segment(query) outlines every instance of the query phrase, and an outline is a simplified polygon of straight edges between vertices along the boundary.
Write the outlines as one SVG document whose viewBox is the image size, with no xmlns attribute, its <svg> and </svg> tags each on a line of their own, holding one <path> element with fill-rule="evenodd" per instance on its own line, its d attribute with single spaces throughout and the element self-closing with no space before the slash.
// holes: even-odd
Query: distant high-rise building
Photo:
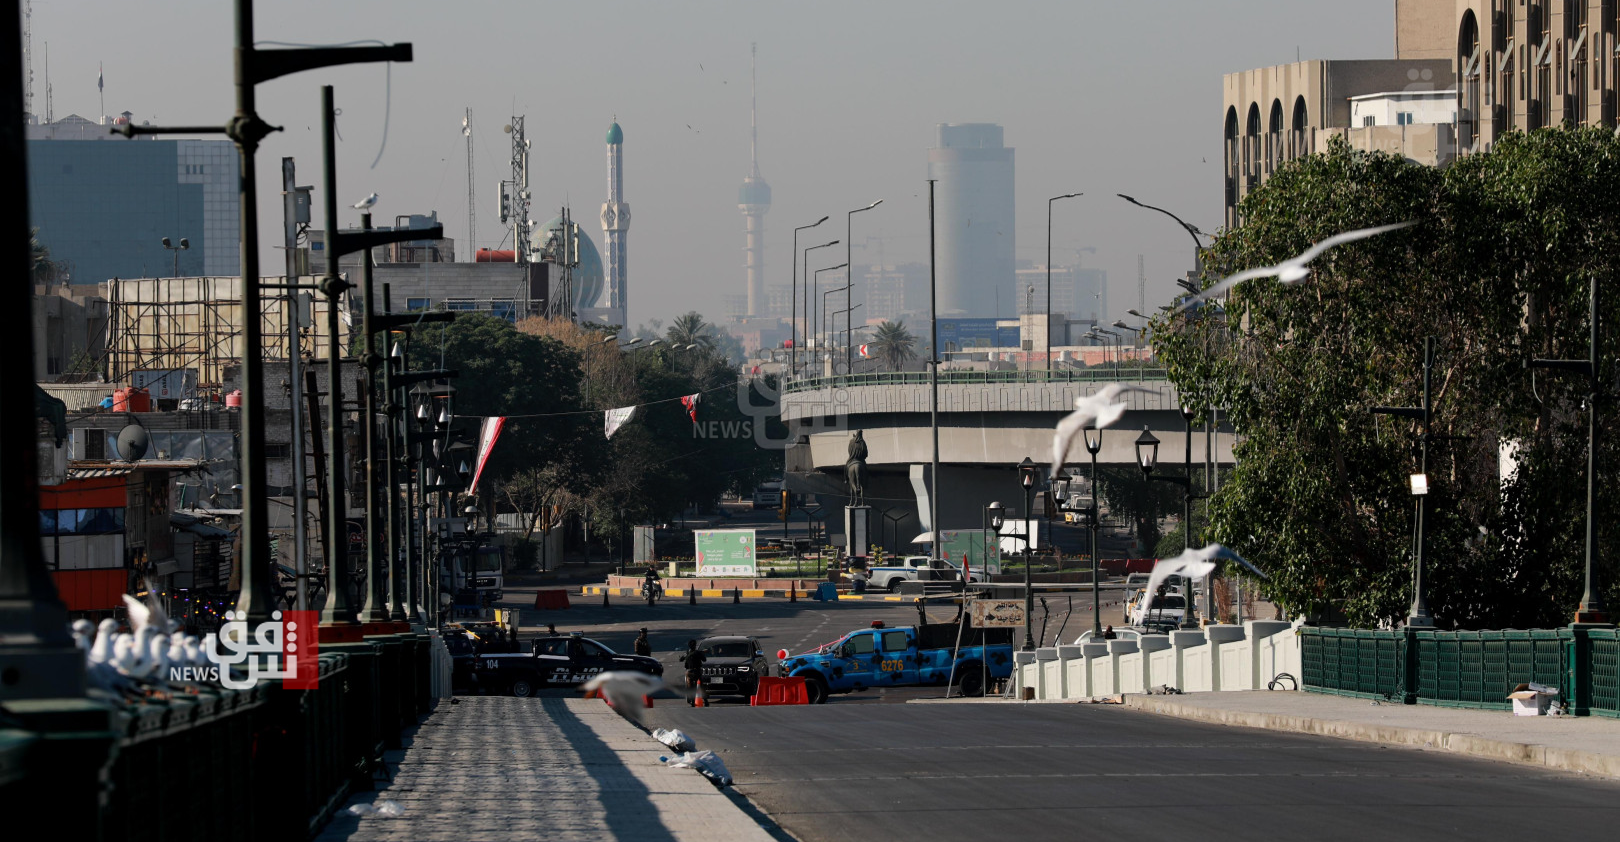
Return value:
<svg viewBox="0 0 1620 842">
<path fill-rule="evenodd" d="M 622 155 L 623 133 L 616 120 L 609 127 L 606 138 L 607 152 L 608 198 L 602 207 L 601 216 L 604 238 L 607 299 L 602 305 L 618 314 L 613 324 L 627 325 L 626 241 L 631 211 L 623 199 Z"/>
<path fill-rule="evenodd" d="M 109 131 L 132 118 L 127 112 L 95 122 L 73 114 L 53 123 L 28 124 L 29 218 L 54 261 L 65 264 L 72 283 L 99 283 L 112 278 L 187 276 L 233 276 L 240 273 L 239 156 L 231 140 L 128 140 Z M 189 248 L 174 254 L 163 248 L 162 238 L 187 239 Z"/>
<path fill-rule="evenodd" d="M 937 181 L 936 192 L 938 303 L 941 315 L 996 316 L 999 295 L 1008 312 L 1015 312 L 1013 301 L 1015 277 L 1014 149 L 1003 146 L 1003 128 L 993 123 L 937 124 L 936 145 L 928 150 L 928 178 Z"/>
<path fill-rule="evenodd" d="M 755 90 L 751 107 L 751 171 L 739 189 L 739 207 L 746 220 L 746 315 L 761 315 L 765 306 L 764 285 L 764 234 L 763 219 L 771 204 L 771 189 L 761 176 L 757 156 L 757 75 L 754 81 Z M 753 54 L 757 60 L 757 45 Z"/>
</svg>

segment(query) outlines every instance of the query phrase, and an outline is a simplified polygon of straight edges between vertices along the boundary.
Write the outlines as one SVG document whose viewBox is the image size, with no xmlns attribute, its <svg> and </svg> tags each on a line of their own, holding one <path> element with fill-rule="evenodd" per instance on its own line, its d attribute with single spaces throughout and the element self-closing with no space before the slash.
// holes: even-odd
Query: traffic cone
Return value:
<svg viewBox="0 0 1620 842">
<path fill-rule="evenodd" d="M 694 701 L 695 707 L 705 707 L 707 706 L 705 697 L 700 690 Z"/>
<path fill-rule="evenodd" d="M 733 604 L 740 604 L 740 589 L 734 587 L 733 592 Z"/>
<path fill-rule="evenodd" d="M 796 583 L 790 583 L 790 603 L 796 602 Z"/>
<path fill-rule="evenodd" d="M 602 591 L 603 598 L 602 605 L 605 608 L 610 608 L 611 604 L 609 598 L 609 589 L 603 586 Z"/>
<path fill-rule="evenodd" d="M 644 706 L 647 708 L 654 708 L 653 698 L 649 695 L 643 695 Z"/>
<path fill-rule="evenodd" d="M 689 605 L 697 605 L 697 590 L 694 586 L 687 588 L 687 594 L 689 598 Z"/>
</svg>

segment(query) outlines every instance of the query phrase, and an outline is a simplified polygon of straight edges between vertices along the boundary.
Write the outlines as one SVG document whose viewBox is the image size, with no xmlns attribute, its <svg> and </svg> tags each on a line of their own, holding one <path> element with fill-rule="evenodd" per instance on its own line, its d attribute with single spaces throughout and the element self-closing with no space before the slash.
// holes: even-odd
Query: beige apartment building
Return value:
<svg viewBox="0 0 1620 842">
<path fill-rule="evenodd" d="M 1236 205 L 1287 160 L 1326 149 L 1331 136 L 1344 136 L 1353 148 L 1394 152 L 1418 163 L 1442 167 L 1459 155 L 1488 149 L 1505 132 L 1561 125 L 1615 125 L 1615 90 L 1620 67 L 1615 38 L 1620 16 L 1615 0 L 1395 0 L 1395 58 L 1345 61 L 1312 60 L 1227 74 L 1223 79 L 1225 225 L 1238 224 Z"/>
</svg>

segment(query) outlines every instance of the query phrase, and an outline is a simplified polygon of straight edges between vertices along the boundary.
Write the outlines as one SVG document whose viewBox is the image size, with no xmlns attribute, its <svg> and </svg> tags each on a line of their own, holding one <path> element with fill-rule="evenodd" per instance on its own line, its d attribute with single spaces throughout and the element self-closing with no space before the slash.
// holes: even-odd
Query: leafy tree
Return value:
<svg viewBox="0 0 1620 842">
<path fill-rule="evenodd" d="M 1583 384 L 1571 376 L 1526 373 L 1530 357 L 1584 358 L 1589 327 L 1587 278 L 1612 279 L 1620 249 L 1620 141 L 1607 129 L 1553 130 L 1505 136 L 1488 152 L 1465 156 L 1443 171 L 1413 164 L 1391 154 L 1355 152 L 1337 138 L 1327 153 L 1289 162 L 1239 206 L 1242 226 L 1224 232 L 1206 254 L 1206 282 L 1241 268 L 1276 263 L 1339 231 L 1404 220 L 1419 220 L 1419 226 L 1336 248 L 1314 261 L 1310 277 L 1295 286 L 1254 279 L 1234 289 L 1227 303 L 1154 320 L 1154 346 L 1178 387 L 1194 406 L 1222 406 L 1239 433 L 1235 467 L 1210 504 L 1212 538 L 1232 546 L 1268 572 L 1267 595 L 1295 613 L 1341 609 L 1358 624 L 1402 618 L 1410 598 L 1414 510 L 1406 475 L 1417 472 L 1416 429 L 1411 422 L 1373 414 L 1376 406 L 1417 406 L 1421 400 L 1423 337 L 1437 340 L 1425 526 L 1427 596 L 1441 623 L 1472 627 L 1527 627 L 1566 623 L 1580 594 L 1585 508 L 1585 459 Z M 1598 523 L 1603 546 L 1620 536 L 1620 445 L 1600 439 Z M 1604 295 L 1600 323 L 1612 326 L 1620 312 L 1620 295 Z M 1518 449 L 1518 471 L 1499 472 L 1504 446 Z M 1611 600 L 1617 591 L 1611 564 L 1598 572 Z M 1613 349 L 1613 328 L 1603 328 L 1602 348 Z"/>
<path fill-rule="evenodd" d="M 916 339 L 902 323 L 884 320 L 876 329 L 871 345 L 879 359 L 893 371 L 898 371 L 910 360 L 916 357 Z"/>
</svg>

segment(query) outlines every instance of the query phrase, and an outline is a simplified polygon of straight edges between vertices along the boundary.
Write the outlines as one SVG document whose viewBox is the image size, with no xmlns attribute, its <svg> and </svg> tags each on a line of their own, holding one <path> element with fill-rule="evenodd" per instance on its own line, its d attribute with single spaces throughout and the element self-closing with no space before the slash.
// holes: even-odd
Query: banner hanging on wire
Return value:
<svg viewBox="0 0 1620 842">
<path fill-rule="evenodd" d="M 623 425 L 631 420 L 639 407 L 633 405 L 625 407 L 611 409 L 604 411 L 604 430 L 606 438 L 611 438 Z"/>
<path fill-rule="evenodd" d="M 483 419 L 479 436 L 477 460 L 476 467 L 470 488 L 472 493 L 476 494 L 479 480 L 495 444 L 498 439 L 506 421 L 505 416 L 492 416 Z"/>
</svg>

